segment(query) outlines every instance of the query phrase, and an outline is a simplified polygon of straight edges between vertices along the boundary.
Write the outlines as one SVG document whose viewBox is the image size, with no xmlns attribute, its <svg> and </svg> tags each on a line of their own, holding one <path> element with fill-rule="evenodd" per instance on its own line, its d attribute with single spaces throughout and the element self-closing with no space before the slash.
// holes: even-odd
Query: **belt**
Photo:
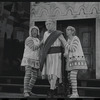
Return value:
<svg viewBox="0 0 100 100">
<path fill-rule="evenodd" d="M 62 53 L 63 52 L 63 48 L 61 46 L 58 46 L 54 47 L 50 47 L 49 52 L 48 50 L 48 54 L 57 53 Z"/>
</svg>

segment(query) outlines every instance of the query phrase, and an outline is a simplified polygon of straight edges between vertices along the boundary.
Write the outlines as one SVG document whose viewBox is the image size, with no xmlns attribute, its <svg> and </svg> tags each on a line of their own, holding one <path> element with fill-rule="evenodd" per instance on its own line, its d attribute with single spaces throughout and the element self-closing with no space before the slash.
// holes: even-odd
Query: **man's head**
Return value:
<svg viewBox="0 0 100 100">
<path fill-rule="evenodd" d="M 47 19 L 45 23 L 47 30 L 50 31 L 55 30 L 55 20 L 51 19 Z"/>
</svg>

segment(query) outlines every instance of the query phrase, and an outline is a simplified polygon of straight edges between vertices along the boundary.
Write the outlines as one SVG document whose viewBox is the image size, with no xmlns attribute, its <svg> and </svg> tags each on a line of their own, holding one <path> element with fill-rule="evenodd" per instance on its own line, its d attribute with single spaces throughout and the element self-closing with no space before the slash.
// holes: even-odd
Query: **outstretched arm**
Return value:
<svg viewBox="0 0 100 100">
<path fill-rule="evenodd" d="M 67 42 L 62 34 L 59 36 L 59 38 L 60 40 L 63 45 L 64 49 L 67 44 Z"/>
<path fill-rule="evenodd" d="M 40 48 L 40 47 L 43 43 L 43 41 L 41 41 L 39 45 L 35 45 L 32 39 L 31 38 L 27 38 L 25 42 L 25 46 L 26 44 L 30 49 L 34 51 Z"/>
<path fill-rule="evenodd" d="M 67 57 L 68 53 L 68 43 L 65 39 L 63 35 L 60 35 L 59 38 L 60 40 L 63 45 L 65 52 L 64 51 L 64 56 Z"/>
</svg>

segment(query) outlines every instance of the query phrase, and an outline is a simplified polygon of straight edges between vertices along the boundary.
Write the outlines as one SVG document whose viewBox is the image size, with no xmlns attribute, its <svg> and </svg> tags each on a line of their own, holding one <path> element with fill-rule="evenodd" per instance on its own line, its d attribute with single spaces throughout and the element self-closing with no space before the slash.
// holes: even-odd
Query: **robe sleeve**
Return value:
<svg viewBox="0 0 100 100">
<path fill-rule="evenodd" d="M 47 31 L 46 31 L 43 36 L 43 40 L 42 38 L 43 41 L 43 44 L 45 44 L 46 38 Z"/>
<path fill-rule="evenodd" d="M 77 49 L 80 41 L 78 37 L 74 37 L 74 39 L 70 45 L 68 45 L 68 49 L 72 52 L 75 52 Z"/>
<path fill-rule="evenodd" d="M 66 47 L 68 44 L 63 35 L 61 34 L 59 37 L 60 40 L 63 45 L 63 46 L 66 50 Z"/>
<path fill-rule="evenodd" d="M 38 49 L 39 49 L 39 45 L 35 45 L 32 39 L 31 38 L 27 38 L 25 41 L 25 45 L 27 45 L 30 49 L 34 51 Z"/>
</svg>

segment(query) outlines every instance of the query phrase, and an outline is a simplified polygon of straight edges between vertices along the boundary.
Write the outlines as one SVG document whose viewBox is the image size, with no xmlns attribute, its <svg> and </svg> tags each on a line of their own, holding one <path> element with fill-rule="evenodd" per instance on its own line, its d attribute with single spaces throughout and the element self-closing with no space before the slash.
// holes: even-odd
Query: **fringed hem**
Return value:
<svg viewBox="0 0 100 100">
<path fill-rule="evenodd" d="M 37 69 L 40 68 L 40 64 L 39 60 L 36 60 L 28 58 L 23 58 L 22 61 L 21 66 L 26 66 L 27 65 L 33 67 Z"/>
<path fill-rule="evenodd" d="M 72 66 L 74 67 L 70 66 L 72 67 L 68 67 L 67 66 L 66 71 L 77 70 L 75 69 L 80 70 L 86 69 L 87 70 L 88 69 L 87 66 Z"/>
<path fill-rule="evenodd" d="M 52 74 L 50 75 L 42 75 L 42 79 L 50 79 L 50 80 L 54 78 L 52 77 L 56 76 Z"/>
</svg>

